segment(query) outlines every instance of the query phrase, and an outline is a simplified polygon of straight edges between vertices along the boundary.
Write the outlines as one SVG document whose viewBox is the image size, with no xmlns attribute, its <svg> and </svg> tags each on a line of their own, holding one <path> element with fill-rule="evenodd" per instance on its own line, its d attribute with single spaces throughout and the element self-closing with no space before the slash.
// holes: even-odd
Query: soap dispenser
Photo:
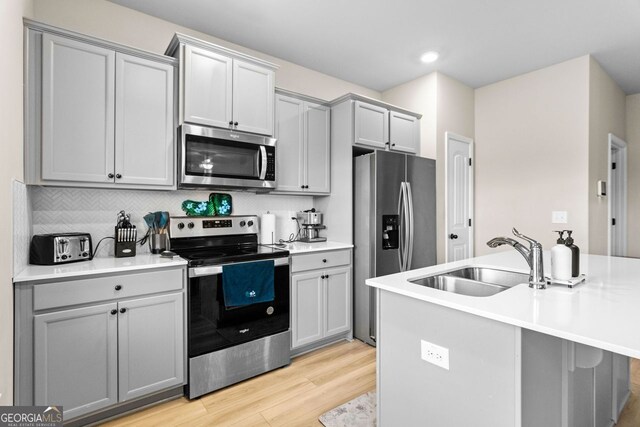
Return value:
<svg viewBox="0 0 640 427">
<path fill-rule="evenodd" d="M 579 248 L 574 244 L 574 240 L 571 235 L 572 235 L 572 230 L 566 230 L 568 236 L 565 240 L 565 244 L 571 251 L 571 277 L 578 277 L 580 274 L 580 268 L 579 264 L 580 254 Z"/>
<path fill-rule="evenodd" d="M 566 245 L 566 241 L 563 237 L 565 230 L 561 231 L 554 231 L 559 234 L 559 238 L 557 240 L 557 244 L 551 248 L 551 273 L 552 279 L 559 280 L 569 280 L 572 276 L 572 250 Z"/>
</svg>

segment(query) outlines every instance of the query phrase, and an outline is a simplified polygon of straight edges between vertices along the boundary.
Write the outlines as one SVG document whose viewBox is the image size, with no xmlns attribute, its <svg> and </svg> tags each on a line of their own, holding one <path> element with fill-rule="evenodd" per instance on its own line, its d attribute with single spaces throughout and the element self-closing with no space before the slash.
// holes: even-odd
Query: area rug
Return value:
<svg viewBox="0 0 640 427">
<path fill-rule="evenodd" d="M 376 392 L 368 392 L 352 400 L 325 413 L 319 417 L 319 421 L 326 427 L 374 427 L 377 425 L 376 412 Z"/>
</svg>

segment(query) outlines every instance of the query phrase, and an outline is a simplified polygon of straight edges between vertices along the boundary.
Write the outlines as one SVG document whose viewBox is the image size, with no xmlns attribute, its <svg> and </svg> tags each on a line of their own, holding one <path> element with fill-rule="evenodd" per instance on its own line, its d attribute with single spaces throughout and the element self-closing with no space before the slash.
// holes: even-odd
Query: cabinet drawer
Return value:
<svg viewBox="0 0 640 427">
<path fill-rule="evenodd" d="M 33 290 L 35 311 L 45 309 L 109 300 L 182 289 L 183 285 L 183 269 L 168 269 L 158 271 L 94 278 L 80 279 L 69 281 L 45 284 L 35 285 Z"/>
<path fill-rule="evenodd" d="M 351 261 L 350 250 L 343 250 L 317 253 L 298 255 L 292 255 L 292 261 L 291 272 L 294 273 L 300 271 L 311 270 L 346 265 L 350 264 Z"/>
</svg>

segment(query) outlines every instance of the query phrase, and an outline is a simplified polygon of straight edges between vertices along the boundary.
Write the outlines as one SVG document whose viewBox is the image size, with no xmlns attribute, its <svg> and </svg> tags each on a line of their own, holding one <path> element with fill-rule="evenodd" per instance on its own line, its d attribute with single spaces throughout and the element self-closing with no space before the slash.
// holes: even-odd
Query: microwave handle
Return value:
<svg viewBox="0 0 640 427">
<path fill-rule="evenodd" d="M 260 147 L 260 151 L 261 163 L 259 179 L 264 180 L 266 175 L 267 167 L 267 155 L 265 146 L 261 145 Z"/>
</svg>

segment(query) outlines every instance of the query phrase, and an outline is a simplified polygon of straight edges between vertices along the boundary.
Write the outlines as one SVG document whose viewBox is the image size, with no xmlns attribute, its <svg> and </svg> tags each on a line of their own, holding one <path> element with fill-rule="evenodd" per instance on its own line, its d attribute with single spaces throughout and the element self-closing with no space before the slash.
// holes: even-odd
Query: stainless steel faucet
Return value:
<svg viewBox="0 0 640 427">
<path fill-rule="evenodd" d="M 542 245 L 535 240 L 521 234 L 514 227 L 512 231 L 515 236 L 527 241 L 530 245 L 529 250 L 522 244 L 514 239 L 505 237 L 497 237 L 487 242 L 487 245 L 492 248 L 495 248 L 502 245 L 510 245 L 522 255 L 526 260 L 530 268 L 529 287 L 537 289 L 545 289 L 547 285 L 544 275 L 543 262 L 543 252 Z"/>
</svg>

